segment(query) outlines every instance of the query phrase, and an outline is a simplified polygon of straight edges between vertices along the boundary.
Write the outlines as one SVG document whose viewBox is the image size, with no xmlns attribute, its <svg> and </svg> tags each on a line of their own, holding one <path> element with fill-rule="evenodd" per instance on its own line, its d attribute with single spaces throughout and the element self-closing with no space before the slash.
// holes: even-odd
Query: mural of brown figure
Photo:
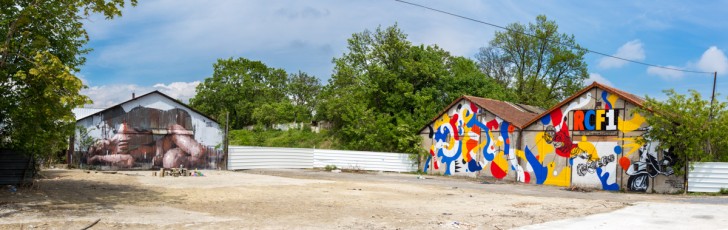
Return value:
<svg viewBox="0 0 728 230">
<path fill-rule="evenodd" d="M 185 167 L 189 168 L 196 167 L 204 167 L 206 154 L 205 147 L 194 140 L 192 131 L 187 130 L 182 126 L 178 124 L 170 125 L 166 131 L 136 131 L 125 122 L 120 124 L 114 136 L 109 139 L 103 139 L 98 141 L 89 148 L 87 159 L 88 164 L 104 163 L 119 167 L 128 168 L 133 167 L 135 162 L 140 161 L 144 161 L 150 157 L 153 166 L 168 168 Z M 155 140 L 154 136 L 159 136 L 159 134 L 163 134 L 162 138 Z M 154 156 L 150 156 L 153 152 Z"/>
</svg>

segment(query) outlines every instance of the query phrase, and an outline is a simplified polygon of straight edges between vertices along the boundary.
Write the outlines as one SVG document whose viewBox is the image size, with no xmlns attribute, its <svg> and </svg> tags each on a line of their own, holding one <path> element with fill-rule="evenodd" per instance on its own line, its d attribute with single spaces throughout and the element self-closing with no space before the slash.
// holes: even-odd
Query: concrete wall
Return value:
<svg viewBox="0 0 728 230">
<path fill-rule="evenodd" d="M 449 175 L 476 176 L 487 176 L 507 180 L 524 180 L 524 170 L 518 162 L 516 144 L 519 134 L 519 130 L 506 121 L 466 99 L 462 99 L 434 122 L 426 129 L 422 131 L 423 145 L 431 155 L 425 160 L 424 171 L 430 173 Z"/>
<path fill-rule="evenodd" d="M 428 137 L 428 130 L 423 130 L 423 147 L 430 151 L 430 163 L 429 170 L 438 173 L 449 175 L 476 175 L 491 176 L 498 179 L 515 180 L 525 183 L 564 186 L 590 187 L 607 190 L 623 190 L 641 192 L 674 193 L 682 190 L 683 178 L 674 176 L 671 167 L 675 160 L 668 151 L 657 149 L 658 143 L 641 144 L 642 136 L 648 128 L 644 116 L 636 112 L 637 106 L 595 86 L 521 130 L 515 129 L 502 132 L 504 120 L 486 112 L 475 116 L 471 115 L 484 111 L 463 100 L 432 124 L 435 135 Z M 475 129 L 484 123 L 487 129 Z M 462 138 L 453 138 L 456 131 Z M 524 138 L 519 142 L 518 136 Z"/>
<path fill-rule="evenodd" d="M 219 162 L 222 158 L 220 151 L 223 132 L 220 128 L 218 123 L 204 116 L 169 98 L 157 93 L 151 93 L 105 110 L 95 115 L 90 116 L 77 121 L 77 125 L 86 129 L 96 143 L 89 148 L 82 147 L 76 149 L 74 156 L 79 158 L 81 164 L 101 166 L 108 169 L 127 168 L 152 168 L 163 167 L 168 168 L 181 166 L 192 168 L 220 168 Z"/>
</svg>

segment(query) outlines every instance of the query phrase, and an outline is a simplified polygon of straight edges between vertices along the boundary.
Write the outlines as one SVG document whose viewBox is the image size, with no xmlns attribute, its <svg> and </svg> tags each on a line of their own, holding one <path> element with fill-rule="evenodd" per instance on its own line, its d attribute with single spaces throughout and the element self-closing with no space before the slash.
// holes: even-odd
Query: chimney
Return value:
<svg viewBox="0 0 728 230">
<path fill-rule="evenodd" d="M 132 92 L 132 99 L 135 99 L 135 94 L 136 93 Z"/>
</svg>

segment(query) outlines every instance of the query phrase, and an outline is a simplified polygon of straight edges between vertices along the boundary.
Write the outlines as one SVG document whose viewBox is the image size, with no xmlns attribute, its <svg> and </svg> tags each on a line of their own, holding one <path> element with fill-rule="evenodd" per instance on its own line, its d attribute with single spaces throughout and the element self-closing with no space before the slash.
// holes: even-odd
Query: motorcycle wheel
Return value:
<svg viewBox="0 0 728 230">
<path fill-rule="evenodd" d="M 633 191 L 642 192 L 646 192 L 648 187 L 649 187 L 649 178 L 647 174 L 637 174 L 639 175 L 630 176 L 628 180 L 628 185 L 630 190 Z"/>
</svg>

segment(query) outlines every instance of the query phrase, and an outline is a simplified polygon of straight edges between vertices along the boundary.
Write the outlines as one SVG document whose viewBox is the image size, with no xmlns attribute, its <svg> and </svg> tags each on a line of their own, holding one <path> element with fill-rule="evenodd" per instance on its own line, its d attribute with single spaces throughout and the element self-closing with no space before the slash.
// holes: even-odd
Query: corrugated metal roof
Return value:
<svg viewBox="0 0 728 230">
<path fill-rule="evenodd" d="M 212 118 L 206 114 L 203 113 L 178 100 L 171 97 L 157 90 L 156 90 L 140 96 L 134 97 L 131 99 L 108 108 L 102 109 L 96 112 L 90 114 L 86 116 L 87 117 L 114 108 L 123 104 L 128 103 L 153 94 L 158 94 L 169 99 L 170 100 L 194 112 L 199 114 L 216 123 L 219 125 L 221 123 L 217 122 L 217 120 Z M 85 117 L 80 117 L 82 118 L 77 117 L 77 121 Z"/>
<path fill-rule="evenodd" d="M 101 111 L 105 109 L 102 108 L 76 108 L 71 111 L 74 113 L 75 118 L 77 121 L 84 118 Z"/>
</svg>

